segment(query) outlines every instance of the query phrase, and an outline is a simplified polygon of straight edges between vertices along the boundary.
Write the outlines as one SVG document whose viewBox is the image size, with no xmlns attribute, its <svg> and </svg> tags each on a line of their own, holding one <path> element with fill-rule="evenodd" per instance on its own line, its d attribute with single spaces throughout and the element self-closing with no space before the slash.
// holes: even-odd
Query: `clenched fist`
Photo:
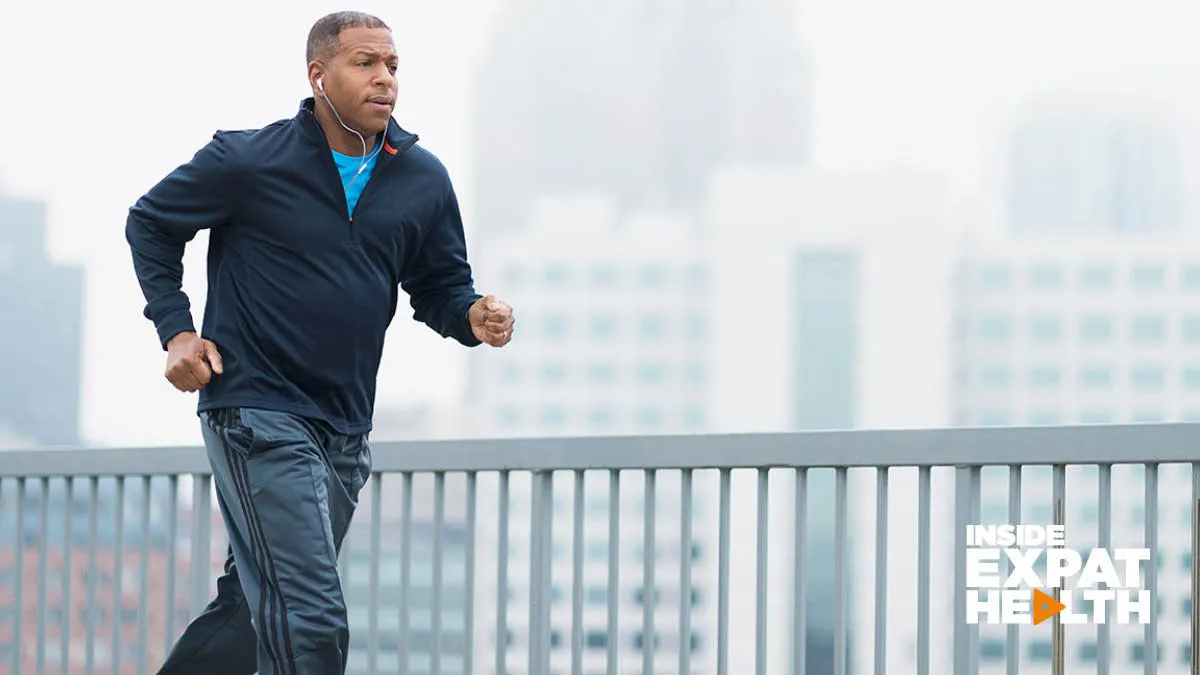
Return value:
<svg viewBox="0 0 1200 675">
<path fill-rule="evenodd" d="M 472 331 L 478 340 L 494 347 L 502 347 L 510 342 L 515 321 L 511 307 L 489 294 L 475 302 L 469 310 L 469 318 Z"/>
<path fill-rule="evenodd" d="M 194 392 L 200 390 L 211 381 L 213 374 L 223 373 L 221 357 L 215 344 L 208 340 L 199 337 L 196 333 L 186 332 L 176 336 L 167 343 L 168 357 L 165 375 L 167 380 L 181 392 Z"/>
</svg>

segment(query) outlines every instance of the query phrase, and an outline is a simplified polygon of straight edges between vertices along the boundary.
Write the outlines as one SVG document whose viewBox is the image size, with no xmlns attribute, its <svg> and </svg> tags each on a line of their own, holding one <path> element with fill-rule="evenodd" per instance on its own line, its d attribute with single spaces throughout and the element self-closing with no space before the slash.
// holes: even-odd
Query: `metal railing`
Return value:
<svg viewBox="0 0 1200 675">
<path fill-rule="evenodd" d="M 1114 544 L 1113 468 L 1139 466 L 1144 474 L 1144 546 L 1158 548 L 1160 467 L 1190 467 L 1190 553 L 1196 561 L 1200 510 L 1200 427 L 1182 424 L 982 429 L 900 430 L 728 435 L 556 438 L 374 443 L 373 477 L 343 555 L 346 573 L 365 554 L 367 619 L 351 629 L 367 637 L 360 652 L 365 672 L 502 674 L 672 672 L 847 674 L 854 672 L 970 675 L 980 672 L 980 626 L 965 623 L 964 540 L 967 525 L 980 522 L 984 472 L 994 468 L 1008 474 L 1007 520 L 1022 523 L 1022 487 L 1036 466 L 1050 471 L 1054 523 L 1067 521 L 1067 469 L 1095 467 L 1095 491 L 1081 491 L 1078 499 L 1096 498 L 1098 547 Z M 142 449 L 22 450 L 0 454 L 0 489 L 5 527 L 16 523 L 7 583 L 1 583 L 0 646 L 9 637 L 8 673 L 150 673 L 178 630 L 208 602 L 224 548 L 211 506 L 211 480 L 204 453 L 196 447 Z M 620 598 L 624 580 L 629 474 L 640 478 L 640 606 L 632 642 L 620 639 L 630 610 Z M 931 576 L 942 551 L 953 551 L 952 621 L 948 637 L 935 635 L 932 620 L 944 609 Z M 717 510 L 715 580 L 696 561 L 695 540 L 711 535 L 707 511 L 695 505 L 713 495 Z M 832 474 L 832 536 L 823 539 L 811 529 L 829 509 L 814 496 L 812 481 L 822 470 Z M 1085 672 L 1117 673 L 1110 625 L 1099 625 L 1095 655 Z M 604 555 L 591 555 L 588 495 L 605 496 Z M 1021 640 L 1031 629 L 1006 626 L 1003 673 L 1021 672 Z M 818 622 L 832 633 L 832 666 L 812 666 L 810 637 Z M 1050 672 L 1067 673 L 1066 627 L 1054 617 Z M 1158 621 L 1151 621 L 1141 634 L 1146 675 L 1158 673 Z M 462 534 L 462 577 L 449 578 L 448 545 L 451 519 Z M 408 606 L 420 586 L 429 592 L 428 629 L 415 626 Z M 424 523 L 431 523 L 429 582 L 413 550 Z M 888 524 L 915 501 L 914 537 L 895 537 Z M 60 532 L 51 537 L 50 496 L 57 482 L 66 489 Z M 1191 602 L 1189 673 L 1199 674 L 1197 609 Z M 732 586 L 744 583 L 754 594 L 747 622 L 730 621 L 743 602 Z M 601 615 L 583 591 L 596 574 L 605 580 Z M 447 517 L 447 483 L 462 483 L 461 515 Z M 873 560 L 856 568 L 851 542 L 872 544 Z M 827 615 L 815 616 L 808 610 L 816 591 L 832 597 Z M 813 582 L 813 563 L 832 557 L 832 578 Z M 528 567 L 513 569 L 514 553 L 527 530 Z M 417 633 L 427 637 L 428 665 L 413 663 Z M 716 605 L 694 609 L 697 591 L 715 588 Z M 513 582 L 528 580 L 528 598 L 519 606 L 511 600 Z M 739 499 L 734 477 L 750 475 L 753 498 Z M 190 514 L 185 555 L 177 555 L 182 513 Z M 716 636 L 697 645 L 692 637 L 698 624 L 711 625 Z M 566 575 L 569 561 L 570 596 L 556 597 L 555 577 Z M 556 551 L 556 526 L 569 529 L 569 553 Z M 668 619 L 659 588 L 679 589 Z M 896 647 L 903 631 L 914 632 L 915 654 Z M 413 496 L 426 478 L 432 482 L 432 504 Z M 782 507 L 772 496 L 779 481 L 794 497 Z M 462 604 L 448 610 L 451 584 L 462 584 Z M 916 562 L 899 577 L 892 562 L 913 554 Z M 1188 597 L 1196 599 L 1200 572 L 1191 564 Z M 934 488 L 938 475 L 953 475 L 952 494 Z M 396 571 L 381 561 L 392 543 L 399 552 Z M 73 616 L 73 593 L 85 594 L 82 621 Z M 81 545 L 87 570 L 82 583 L 73 568 Z M 127 514 L 129 485 L 139 495 L 136 518 Z M 100 533 L 104 503 L 112 510 L 113 529 Z M 390 601 L 397 619 L 394 642 L 384 613 Z M 916 601 L 896 603 L 894 590 L 912 588 Z M 677 646 L 658 648 L 660 634 L 675 631 Z M 448 648 L 451 612 L 462 643 Z M 137 609 L 132 630 L 123 610 L 132 596 Z M 383 593 L 385 575 L 399 573 L 394 593 Z M 1151 564 L 1145 584 L 1155 594 L 1158 568 Z M 753 573 L 734 573 L 735 562 L 752 559 Z M 946 509 L 953 511 L 953 533 L 939 525 Z M 76 518 L 87 519 L 84 543 L 77 542 Z M 783 575 L 770 565 L 772 553 L 784 555 Z M 135 568 L 138 588 L 126 588 L 122 580 Z M 527 480 L 529 517 L 514 517 L 522 507 Z M 570 520 L 555 518 L 558 504 L 569 505 Z M 733 514 L 743 504 L 754 516 L 735 521 Z M 521 621 L 528 626 L 525 640 L 511 637 Z M 554 625 L 569 622 L 569 638 L 562 640 Z M 104 480 L 115 488 L 109 499 L 100 493 Z M 738 544 L 753 533 L 752 553 Z M 865 483 L 850 483 L 858 474 L 875 475 Z M 36 519 L 26 506 L 36 496 Z M 381 658 L 384 643 L 395 656 Z"/>
</svg>

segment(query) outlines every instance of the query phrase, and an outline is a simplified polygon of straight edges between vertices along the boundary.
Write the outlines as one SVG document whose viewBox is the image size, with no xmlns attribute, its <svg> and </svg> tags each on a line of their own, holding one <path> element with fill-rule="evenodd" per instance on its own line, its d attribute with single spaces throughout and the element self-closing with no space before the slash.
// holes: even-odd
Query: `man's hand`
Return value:
<svg viewBox="0 0 1200 675">
<path fill-rule="evenodd" d="M 200 338 L 195 332 L 184 332 L 172 338 L 167 344 L 168 356 L 165 376 L 178 390 L 189 393 L 197 391 L 209 383 L 214 373 L 219 375 L 223 372 L 221 356 L 215 344 L 208 340 Z"/>
<path fill-rule="evenodd" d="M 503 347 L 510 341 L 514 324 L 513 310 L 510 306 L 491 295 L 487 295 L 474 303 L 469 310 L 469 319 L 472 331 L 478 340 L 493 347 Z"/>
</svg>

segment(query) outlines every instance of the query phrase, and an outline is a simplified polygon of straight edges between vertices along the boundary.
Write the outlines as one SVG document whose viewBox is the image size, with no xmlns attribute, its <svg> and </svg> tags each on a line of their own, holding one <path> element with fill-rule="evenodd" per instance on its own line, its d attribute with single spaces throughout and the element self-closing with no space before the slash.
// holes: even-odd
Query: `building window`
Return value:
<svg viewBox="0 0 1200 675">
<path fill-rule="evenodd" d="M 1200 266 L 1194 265 L 1186 265 L 1182 272 L 1182 284 L 1185 288 L 1192 289 L 1200 289 Z"/>
<path fill-rule="evenodd" d="M 1051 642 L 1038 641 L 1030 644 L 1029 657 L 1031 661 L 1050 661 L 1053 653 Z"/>
<path fill-rule="evenodd" d="M 986 662 L 1003 661 L 1005 652 L 1005 642 L 1001 640 L 987 638 L 980 641 L 980 660 Z"/>
<path fill-rule="evenodd" d="M 589 330 L 590 334 L 593 339 L 605 340 L 610 339 L 615 337 L 617 332 L 617 322 L 615 317 L 609 314 L 592 316 L 589 321 Z"/>
<path fill-rule="evenodd" d="M 555 265 L 547 268 L 545 272 L 545 279 L 548 286 L 555 287 L 565 286 L 569 279 L 569 271 L 565 266 Z"/>
<path fill-rule="evenodd" d="M 1012 424 L 1012 415 L 1010 411 L 1002 409 L 984 409 L 979 412 L 977 416 L 978 424 L 985 426 L 1006 426 Z"/>
<path fill-rule="evenodd" d="M 567 416 L 565 409 L 559 406 L 550 406 L 543 409 L 541 417 L 542 425 L 547 428 L 554 429 L 560 428 L 565 425 Z"/>
<path fill-rule="evenodd" d="M 1061 416 L 1058 411 L 1050 410 L 1040 410 L 1031 412 L 1029 419 L 1031 425 L 1038 426 L 1051 426 L 1061 424 Z"/>
<path fill-rule="evenodd" d="M 505 363 L 501 370 L 501 379 L 506 382 L 511 383 L 516 382 L 519 378 L 520 369 L 518 364 L 514 363 Z"/>
<path fill-rule="evenodd" d="M 684 413 L 684 422 L 687 428 L 694 431 L 701 429 L 705 426 L 705 415 L 703 409 L 696 407 L 688 407 Z"/>
<path fill-rule="evenodd" d="M 1162 344 L 1165 339 L 1165 319 L 1160 316 L 1139 316 L 1133 318 L 1131 322 L 1131 337 L 1133 342 L 1139 344 Z"/>
<path fill-rule="evenodd" d="M 567 370 L 565 365 L 561 363 L 548 363 L 543 366 L 543 380 L 548 383 L 559 384 L 563 382 L 567 379 Z"/>
<path fill-rule="evenodd" d="M 1142 264 L 1134 266 L 1131 273 L 1133 286 L 1138 289 L 1143 290 L 1157 290 L 1163 288 L 1165 284 L 1166 275 L 1164 266 L 1153 264 Z"/>
<path fill-rule="evenodd" d="M 648 340 L 659 340 L 665 335 L 665 323 L 663 319 L 660 315 L 647 314 L 642 317 L 639 323 L 639 331 L 642 338 Z"/>
<path fill-rule="evenodd" d="M 1062 271 L 1058 266 L 1052 263 L 1041 263 L 1031 266 L 1029 273 L 1030 284 L 1036 288 L 1051 288 L 1060 286 L 1062 281 Z"/>
<path fill-rule="evenodd" d="M 588 371 L 588 376 L 591 382 L 601 384 L 608 384 L 613 382 L 616 378 L 616 371 L 614 365 L 607 363 L 594 363 L 589 366 Z"/>
<path fill-rule="evenodd" d="M 545 317 L 543 325 L 544 336 L 550 340 L 559 340 L 565 337 L 567 332 L 567 320 L 565 316 L 558 314 L 553 314 Z"/>
<path fill-rule="evenodd" d="M 1011 382 L 1011 372 L 1007 367 L 1001 364 L 989 364 L 980 367 L 978 373 L 978 380 L 981 387 L 988 389 L 1000 389 L 1008 386 Z"/>
<path fill-rule="evenodd" d="M 1034 368 L 1031 374 L 1031 382 L 1034 387 L 1041 388 L 1055 388 L 1059 386 L 1061 382 L 1061 372 L 1058 366 L 1050 365 L 1042 365 Z"/>
<path fill-rule="evenodd" d="M 603 407 L 591 410 L 589 414 L 589 423 L 592 428 L 599 431 L 612 429 L 615 423 L 615 413 L 611 408 Z"/>
<path fill-rule="evenodd" d="M 1031 330 L 1031 337 L 1034 342 L 1041 343 L 1054 343 L 1059 341 L 1062 336 L 1062 320 L 1058 317 L 1046 316 L 1032 318 L 1030 326 Z"/>
<path fill-rule="evenodd" d="M 498 411 L 498 419 L 501 426 L 505 428 L 511 428 L 517 426 L 519 419 L 519 412 L 517 408 L 513 406 L 505 406 Z"/>
<path fill-rule="evenodd" d="M 644 384 L 661 384 L 665 379 L 665 375 L 666 369 L 662 364 L 656 363 L 646 363 L 639 366 L 637 372 L 639 381 Z"/>
<path fill-rule="evenodd" d="M 702 263 L 695 263 L 688 266 L 685 272 L 685 279 L 687 284 L 694 289 L 702 289 L 707 287 L 709 282 L 709 271 L 707 266 Z"/>
<path fill-rule="evenodd" d="M 1162 367 L 1145 365 L 1134 367 L 1131 374 L 1132 385 L 1136 389 L 1144 391 L 1156 391 L 1163 388 L 1165 379 L 1165 374 Z"/>
<path fill-rule="evenodd" d="M 1009 288 L 1012 276 L 1010 268 L 1006 265 L 1002 263 L 984 263 L 978 268 L 976 276 L 976 287 L 981 289 L 990 290 L 1004 290 Z"/>
<path fill-rule="evenodd" d="M 1181 335 L 1183 343 L 1193 345 L 1200 344 L 1200 315 L 1193 314 L 1189 314 L 1182 319 L 1181 326 Z"/>
<path fill-rule="evenodd" d="M 979 319 L 977 327 L 979 336 L 982 341 L 990 343 L 997 343 L 1008 342 L 1012 337 L 1012 324 L 1010 318 L 1003 316 L 984 316 Z"/>
<path fill-rule="evenodd" d="M 1098 658 L 1098 647 L 1096 643 L 1087 642 L 1080 645 L 1079 650 L 1079 657 L 1081 661 L 1090 662 L 1095 662 Z"/>
<path fill-rule="evenodd" d="M 1100 389 L 1109 388 L 1112 384 L 1112 373 L 1110 368 L 1104 366 L 1094 365 L 1089 365 L 1082 368 L 1080 372 L 1080 386 L 1085 389 Z"/>
<path fill-rule="evenodd" d="M 662 286 L 666 280 L 666 270 L 660 265 L 655 264 L 646 266 L 641 270 L 640 277 L 640 281 L 643 286 L 654 288 Z"/>
<path fill-rule="evenodd" d="M 1166 416 L 1165 411 L 1153 409 L 1141 409 L 1133 412 L 1131 416 L 1131 421 L 1135 423 L 1157 423 L 1166 421 Z"/>
<path fill-rule="evenodd" d="M 696 341 L 700 341 L 704 339 L 708 336 L 708 317 L 702 314 L 696 313 L 690 313 L 684 320 L 684 331 L 685 335 L 689 340 Z"/>
<path fill-rule="evenodd" d="M 1080 284 L 1085 288 L 1095 290 L 1112 288 L 1115 284 L 1115 271 L 1113 266 L 1105 264 L 1090 264 L 1083 267 L 1080 273 Z"/>
<path fill-rule="evenodd" d="M 700 386 L 704 384 L 705 380 L 705 370 L 702 364 L 696 363 L 690 363 L 684 366 L 684 379 L 687 384 L 695 386 Z"/>
<path fill-rule="evenodd" d="M 656 408 L 643 408 L 637 412 L 636 421 L 638 427 L 642 429 L 656 429 L 661 426 L 663 419 L 662 412 Z"/>
<path fill-rule="evenodd" d="M 1080 325 L 1081 337 L 1084 342 L 1094 344 L 1106 343 L 1112 340 L 1113 334 L 1112 320 L 1109 316 L 1095 315 L 1090 315 L 1082 318 Z"/>
<path fill-rule="evenodd" d="M 1080 413 L 1080 422 L 1083 424 L 1107 424 L 1112 422 L 1113 417 L 1110 411 L 1096 410 L 1086 410 Z"/>
<path fill-rule="evenodd" d="M 591 281 L 593 285 L 600 287 L 610 287 L 616 284 L 618 274 L 615 267 L 611 265 L 602 265 L 591 268 Z"/>
</svg>

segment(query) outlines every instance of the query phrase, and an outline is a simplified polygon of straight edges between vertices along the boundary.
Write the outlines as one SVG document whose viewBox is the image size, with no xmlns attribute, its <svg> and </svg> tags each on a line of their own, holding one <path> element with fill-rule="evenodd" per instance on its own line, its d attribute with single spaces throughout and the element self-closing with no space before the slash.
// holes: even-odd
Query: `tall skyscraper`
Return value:
<svg viewBox="0 0 1200 675">
<path fill-rule="evenodd" d="M 0 196 L 0 315 L 4 328 L 0 333 L 0 354 L 5 354 L 4 376 L 0 378 L 0 430 L 40 445 L 75 444 L 79 442 L 83 319 L 83 269 L 79 266 L 56 263 L 48 258 L 44 243 L 46 228 L 45 205 L 39 202 Z"/>
<path fill-rule="evenodd" d="M 660 207 L 688 210 L 698 207 L 712 170 L 723 163 L 746 160 L 794 164 L 807 162 L 809 151 L 809 61 L 800 46 L 792 3 L 770 0 L 736 3 L 714 0 L 662 3 L 617 2 L 591 6 L 586 12 L 569 3 L 542 3 L 535 0 L 513 0 L 501 7 L 491 44 L 480 64 L 474 88 L 473 146 L 479 230 L 484 237 L 528 225 L 532 200 L 541 195 L 593 189 L 611 195 L 619 212 Z"/>
<path fill-rule="evenodd" d="M 1147 113 L 1112 100 L 1087 97 L 1064 97 L 1037 101 L 1035 111 L 1020 120 L 1011 136 L 1007 169 L 1007 216 L 1010 230 L 1015 233 L 1050 234 L 1156 233 L 1180 231 L 1184 218 L 1182 162 L 1177 147 L 1178 141 L 1172 127 Z"/>
</svg>

